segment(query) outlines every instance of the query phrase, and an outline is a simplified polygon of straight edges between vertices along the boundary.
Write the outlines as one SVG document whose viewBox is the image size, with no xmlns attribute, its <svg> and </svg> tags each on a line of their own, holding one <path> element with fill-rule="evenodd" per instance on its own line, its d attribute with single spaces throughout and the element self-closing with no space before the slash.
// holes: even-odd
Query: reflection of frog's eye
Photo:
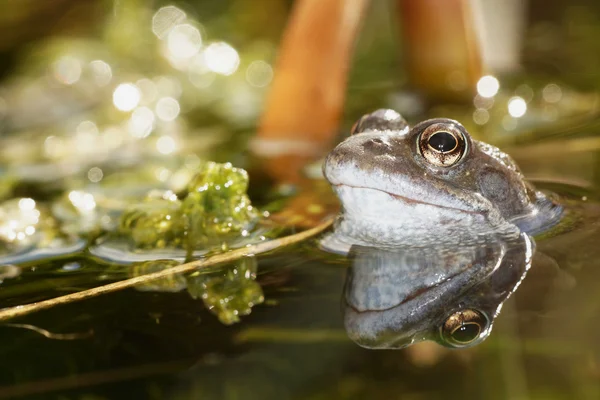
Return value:
<svg viewBox="0 0 600 400">
<path fill-rule="evenodd" d="M 441 328 L 441 336 L 444 343 L 454 347 L 464 347 L 475 343 L 487 329 L 488 321 L 486 317 L 479 311 L 470 309 L 455 312 L 448 317 Z"/>
<path fill-rule="evenodd" d="M 422 156 L 430 163 L 436 166 L 449 167 L 457 163 L 467 151 L 467 142 L 462 132 L 457 128 L 451 125 L 445 124 L 433 124 L 424 130 L 418 138 L 418 148 Z"/>
</svg>

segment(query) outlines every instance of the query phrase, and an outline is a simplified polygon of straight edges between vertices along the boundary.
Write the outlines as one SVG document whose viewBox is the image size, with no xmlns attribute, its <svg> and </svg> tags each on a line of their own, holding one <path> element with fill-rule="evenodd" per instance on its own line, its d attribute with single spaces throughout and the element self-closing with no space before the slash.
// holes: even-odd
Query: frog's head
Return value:
<svg viewBox="0 0 600 400">
<path fill-rule="evenodd" d="M 351 136 L 338 145 L 327 157 L 323 168 L 325 177 L 332 185 L 343 205 L 343 218 L 353 227 L 360 227 L 360 232 L 350 232 L 350 227 L 338 226 L 338 240 L 364 245 L 393 242 L 390 237 L 422 236 L 446 226 L 462 226 L 478 224 L 497 226 L 535 211 L 534 203 L 537 195 L 525 181 L 516 165 L 509 156 L 492 146 L 473 140 L 461 124 L 451 119 L 440 118 L 427 120 L 418 124 L 411 129 L 403 118 L 394 110 L 378 110 L 361 118 L 353 127 Z M 350 240 L 353 234 L 358 242 Z"/>
<path fill-rule="evenodd" d="M 372 191 L 384 192 L 395 202 L 404 203 L 405 208 L 420 204 L 451 209 L 461 212 L 472 212 L 481 213 L 497 209 L 506 220 L 525 213 L 531 205 L 531 193 L 516 165 L 508 155 L 493 147 L 473 140 L 462 125 L 454 120 L 442 118 L 426 120 L 409 129 L 405 120 L 393 110 L 378 110 L 361 118 L 352 129 L 352 135 L 336 147 L 327 157 L 324 167 L 325 177 L 336 189 L 347 212 L 363 212 L 364 208 L 354 209 L 361 198 L 367 201 Z M 390 217 L 384 208 L 368 209 L 368 211 Z"/>
</svg>

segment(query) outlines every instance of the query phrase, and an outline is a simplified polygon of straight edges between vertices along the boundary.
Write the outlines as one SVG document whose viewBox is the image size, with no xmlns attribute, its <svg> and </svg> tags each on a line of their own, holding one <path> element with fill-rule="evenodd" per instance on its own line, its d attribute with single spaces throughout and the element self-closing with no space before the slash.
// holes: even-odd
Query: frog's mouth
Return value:
<svg viewBox="0 0 600 400">
<path fill-rule="evenodd" d="M 382 189 L 364 186 L 352 185 L 341 183 L 331 185 L 335 188 L 340 189 L 347 188 L 353 192 L 354 197 L 360 197 L 367 198 L 370 194 L 377 193 L 381 193 L 391 197 L 394 200 L 400 202 L 405 205 L 410 206 L 422 205 L 469 214 L 480 214 L 482 213 L 471 209 L 460 208 L 416 199 L 408 196 L 390 192 Z M 340 196 L 343 203 L 346 199 L 341 190 L 336 190 Z"/>
<path fill-rule="evenodd" d="M 431 209 L 425 212 L 433 212 L 432 208 L 446 212 L 458 213 L 481 214 L 493 207 L 486 199 L 477 193 L 471 193 L 456 187 L 451 183 L 431 175 L 425 175 L 418 171 L 411 171 L 408 167 L 404 169 L 397 167 L 395 171 L 378 167 L 375 161 L 367 165 L 359 160 L 354 158 L 353 153 L 347 154 L 342 150 L 338 155 L 335 150 L 326 160 L 323 167 L 324 176 L 336 191 L 343 203 L 356 204 L 361 204 L 363 209 L 366 204 L 377 206 L 370 196 L 391 207 L 396 207 L 393 203 L 400 204 L 405 211 L 413 207 L 425 206 Z M 390 163 L 387 159 L 381 163 Z"/>
</svg>

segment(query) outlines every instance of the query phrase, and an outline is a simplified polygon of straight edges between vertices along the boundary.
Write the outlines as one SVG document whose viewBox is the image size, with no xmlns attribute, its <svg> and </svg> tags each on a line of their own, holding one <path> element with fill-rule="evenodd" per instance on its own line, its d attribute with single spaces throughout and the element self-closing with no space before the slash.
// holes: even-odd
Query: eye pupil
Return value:
<svg viewBox="0 0 600 400">
<path fill-rule="evenodd" d="M 442 153 L 449 152 L 453 150 L 457 147 L 458 143 L 455 137 L 451 133 L 443 131 L 435 133 L 429 137 L 428 141 L 428 145 L 433 149 L 437 151 Z"/>
<path fill-rule="evenodd" d="M 481 330 L 479 325 L 475 323 L 467 323 L 461 325 L 453 331 L 451 335 L 454 340 L 459 343 L 468 343 L 472 341 L 478 337 Z"/>
</svg>

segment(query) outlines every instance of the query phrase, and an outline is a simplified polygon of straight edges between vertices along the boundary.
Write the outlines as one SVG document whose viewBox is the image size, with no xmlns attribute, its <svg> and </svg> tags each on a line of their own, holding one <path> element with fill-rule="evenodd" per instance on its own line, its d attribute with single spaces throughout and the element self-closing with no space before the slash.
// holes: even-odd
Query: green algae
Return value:
<svg viewBox="0 0 600 400">
<path fill-rule="evenodd" d="M 252 205 L 246 193 L 248 188 L 248 175 L 245 170 L 233 167 L 230 163 L 220 164 L 212 162 L 204 164 L 198 174 L 192 178 L 188 186 L 188 194 L 183 203 L 182 210 L 188 224 L 188 245 L 194 248 L 199 246 L 214 245 L 219 245 L 233 235 L 239 235 L 246 236 L 258 217 L 258 213 Z"/>
<path fill-rule="evenodd" d="M 173 192 L 169 191 L 149 194 L 143 202 L 131 205 L 126 208 L 120 219 L 119 233 L 130 237 L 138 249 L 151 248 L 182 247 L 191 252 L 198 248 L 216 247 L 225 248 L 228 240 L 240 236 L 247 236 L 249 231 L 254 225 L 259 215 L 246 193 L 249 179 L 246 170 L 234 167 L 229 163 L 221 164 L 213 162 L 206 162 L 199 169 L 197 173 L 190 181 L 186 191 L 181 196 L 183 200 L 179 200 Z"/>
<path fill-rule="evenodd" d="M 121 216 L 119 227 L 120 232 L 131 237 L 138 248 L 161 248 L 177 246 L 182 243 L 185 232 L 185 223 L 181 208 L 181 203 L 173 193 L 168 191 L 161 195 L 157 195 L 153 193 L 149 194 L 143 202 L 129 206 Z"/>
</svg>

